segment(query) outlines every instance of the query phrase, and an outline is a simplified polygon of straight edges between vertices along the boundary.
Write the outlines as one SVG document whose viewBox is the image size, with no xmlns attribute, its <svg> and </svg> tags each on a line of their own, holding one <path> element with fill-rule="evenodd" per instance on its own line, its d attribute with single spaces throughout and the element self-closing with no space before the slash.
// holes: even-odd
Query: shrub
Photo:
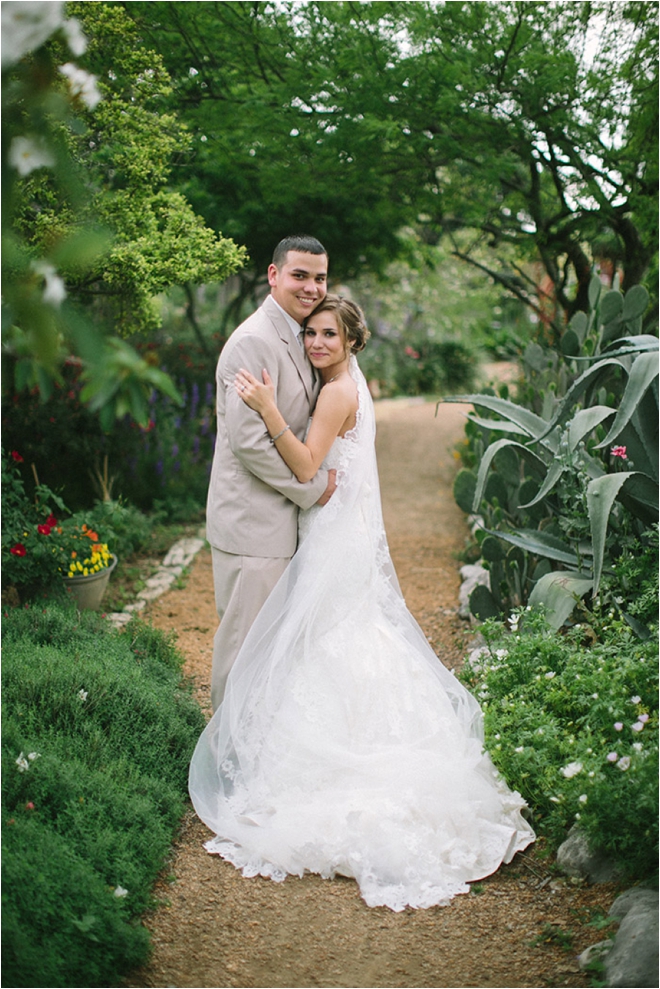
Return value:
<svg viewBox="0 0 660 989">
<path fill-rule="evenodd" d="M 478 695 L 484 711 L 486 747 L 509 784 L 520 791 L 532 808 L 534 827 L 556 848 L 576 821 L 595 846 L 611 854 L 632 878 L 646 878 L 657 869 L 658 742 L 657 634 L 642 643 L 612 611 L 591 626 L 576 626 L 564 635 L 558 635 L 537 612 L 523 610 L 512 617 L 513 633 L 506 633 L 502 626 L 488 621 L 482 627 L 488 645 L 481 656 L 464 667 L 461 677 Z"/>
<path fill-rule="evenodd" d="M 146 511 L 156 507 L 171 518 L 197 510 L 205 504 L 215 433 L 214 359 L 207 358 L 190 344 L 159 347 L 148 343 L 141 348 L 145 361 L 170 373 L 182 397 L 183 405 L 179 407 L 171 398 L 153 391 L 149 401 L 149 424 L 141 428 L 128 415 L 104 431 L 98 414 L 90 412 L 80 401 L 81 383 L 79 367 L 70 363 L 65 369 L 63 386 L 56 387 L 48 401 L 41 401 L 37 392 L 16 394 L 3 402 L 3 428 L 6 445 L 20 452 L 27 465 L 22 474 L 28 493 L 32 493 L 33 478 L 28 465 L 34 465 L 41 482 L 61 492 L 65 502 L 76 510 L 88 507 L 97 496 L 131 503 Z"/>
<path fill-rule="evenodd" d="M 103 986 L 114 984 L 122 972 L 146 959 L 149 939 L 137 919 L 150 903 L 150 889 L 166 855 L 184 807 L 188 762 L 203 724 L 203 715 L 180 680 L 180 659 L 170 638 L 136 620 L 118 634 L 97 614 L 52 605 L 46 608 L 24 608 L 5 613 L 3 625 L 3 902 L 4 984 L 18 986 Z"/>
</svg>

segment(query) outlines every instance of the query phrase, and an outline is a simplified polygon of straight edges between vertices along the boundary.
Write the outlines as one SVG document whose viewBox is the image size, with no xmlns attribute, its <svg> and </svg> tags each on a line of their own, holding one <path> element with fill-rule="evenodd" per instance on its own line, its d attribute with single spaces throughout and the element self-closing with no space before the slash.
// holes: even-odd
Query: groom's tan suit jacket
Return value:
<svg viewBox="0 0 660 989">
<path fill-rule="evenodd" d="M 235 390 L 234 379 L 239 368 L 245 368 L 261 381 L 263 368 L 267 369 L 274 383 L 276 402 L 285 420 L 298 438 L 303 439 L 319 391 L 313 372 L 284 315 L 269 295 L 260 308 L 234 331 L 221 352 L 216 371 L 217 405 L 217 434 L 207 504 L 207 538 L 211 545 L 227 553 L 260 557 L 291 557 L 297 548 L 297 507 L 309 508 L 319 500 L 327 485 L 327 471 L 319 471 L 312 481 L 302 484 L 295 477 L 272 445 L 261 417 L 244 403 Z"/>
</svg>

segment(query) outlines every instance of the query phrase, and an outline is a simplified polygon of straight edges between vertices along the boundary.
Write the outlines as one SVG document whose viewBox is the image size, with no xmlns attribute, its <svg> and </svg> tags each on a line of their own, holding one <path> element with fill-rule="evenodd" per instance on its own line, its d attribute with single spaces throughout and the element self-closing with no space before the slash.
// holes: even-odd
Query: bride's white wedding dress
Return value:
<svg viewBox="0 0 660 989">
<path fill-rule="evenodd" d="M 326 464 L 337 468 L 338 488 L 327 506 L 301 513 L 299 551 L 258 616 L 229 677 L 225 699 L 200 738 L 191 763 L 190 792 L 197 814 L 217 836 L 204 846 L 234 864 L 246 876 L 262 875 L 278 880 L 308 872 L 355 877 L 367 904 L 398 910 L 444 904 L 470 888 L 465 884 L 490 874 L 535 838 L 520 811 L 526 805 L 518 793 L 509 791 L 482 749 L 482 716 L 476 700 L 437 659 L 402 598 L 389 555 L 382 520 L 374 445 L 375 429 L 373 405 L 355 358 L 351 358 L 351 373 L 358 386 L 359 407 L 356 427 L 333 444 Z"/>
</svg>

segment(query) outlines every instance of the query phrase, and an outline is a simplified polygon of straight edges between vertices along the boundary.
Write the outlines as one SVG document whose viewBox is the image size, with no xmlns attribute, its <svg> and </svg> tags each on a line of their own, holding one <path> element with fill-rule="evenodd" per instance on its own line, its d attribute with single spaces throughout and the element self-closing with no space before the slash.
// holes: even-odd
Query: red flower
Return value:
<svg viewBox="0 0 660 989">
<path fill-rule="evenodd" d="M 406 346 L 405 351 L 406 354 L 414 359 L 419 359 L 420 356 L 419 353 L 409 346 Z"/>
<path fill-rule="evenodd" d="M 38 533 L 42 535 L 50 535 L 51 531 L 51 526 L 47 524 L 39 524 L 37 527 Z"/>
<path fill-rule="evenodd" d="M 612 456 L 620 458 L 623 460 L 627 460 L 627 450 L 626 446 L 613 446 L 610 451 Z"/>
<path fill-rule="evenodd" d="M 16 463 L 20 463 L 24 462 L 24 458 L 18 452 L 14 450 L 15 451 L 11 451 L 11 455 L 14 460 Z"/>
<path fill-rule="evenodd" d="M 51 514 L 48 517 L 45 524 L 51 527 L 52 528 L 58 525 L 58 521 L 55 516 Z"/>
<path fill-rule="evenodd" d="M 18 543 L 11 548 L 10 551 L 11 554 L 20 557 L 24 557 L 26 554 L 26 549 L 24 545 L 20 543 Z"/>
</svg>

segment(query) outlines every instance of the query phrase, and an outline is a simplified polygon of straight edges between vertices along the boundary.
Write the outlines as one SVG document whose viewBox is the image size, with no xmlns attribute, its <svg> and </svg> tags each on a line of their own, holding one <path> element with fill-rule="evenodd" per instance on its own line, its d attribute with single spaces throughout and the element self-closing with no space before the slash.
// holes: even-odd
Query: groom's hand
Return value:
<svg viewBox="0 0 660 989">
<path fill-rule="evenodd" d="M 325 505 L 330 499 L 336 489 L 336 470 L 331 468 L 328 472 L 328 481 L 326 489 L 322 496 L 318 500 L 317 504 L 321 506 Z"/>
</svg>

